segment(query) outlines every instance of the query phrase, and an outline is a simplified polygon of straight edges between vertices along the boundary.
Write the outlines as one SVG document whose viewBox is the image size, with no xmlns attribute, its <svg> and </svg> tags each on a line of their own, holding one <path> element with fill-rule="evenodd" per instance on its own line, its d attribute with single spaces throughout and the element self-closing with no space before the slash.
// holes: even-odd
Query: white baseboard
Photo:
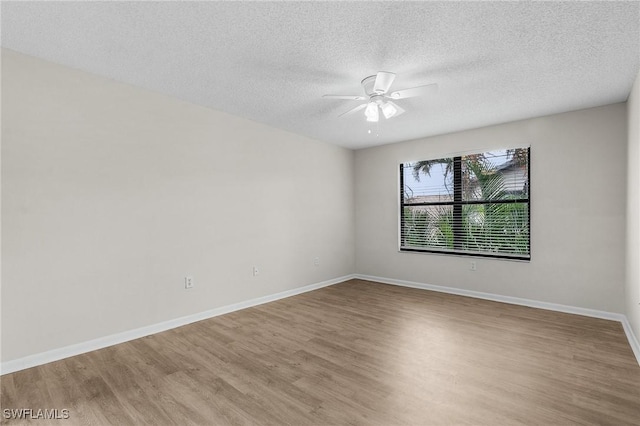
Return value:
<svg viewBox="0 0 640 426">
<path fill-rule="evenodd" d="M 634 333 L 628 320 L 625 316 L 621 322 L 628 340 L 631 347 L 639 364 L 640 364 L 640 344 Z"/>
<path fill-rule="evenodd" d="M 270 295 L 252 299 L 187 316 L 84 342 L 5 362 L 0 363 L 0 375 L 7 374 L 118 344 L 228 313 L 311 291 L 353 279 L 357 279 L 459 295 L 507 303 L 616 321 L 621 322 L 627 338 L 639 365 L 640 365 L 640 346 L 625 315 L 621 314 L 513 297 L 449 287 L 433 285 L 409 281 L 357 274 L 351 274 L 345 276 Z"/>
<path fill-rule="evenodd" d="M 304 293 L 352 279 L 355 275 L 347 275 L 341 277 L 257 298 L 209 310 L 195 314 L 107 336 L 25 357 L 0 363 L 0 374 L 3 375 L 89 352 L 182 326 L 221 315 Z"/>
<path fill-rule="evenodd" d="M 481 292 L 450 287 L 440 286 L 396 279 L 358 274 L 354 274 L 354 278 L 364 280 L 394 285 L 428 290 L 471 297 L 476 298 L 543 309 L 598 318 L 617 321 L 621 322 L 627 338 L 638 363 L 640 366 L 640 345 L 633 332 L 626 316 L 622 314 L 577 307 L 534 300 Z"/>
</svg>

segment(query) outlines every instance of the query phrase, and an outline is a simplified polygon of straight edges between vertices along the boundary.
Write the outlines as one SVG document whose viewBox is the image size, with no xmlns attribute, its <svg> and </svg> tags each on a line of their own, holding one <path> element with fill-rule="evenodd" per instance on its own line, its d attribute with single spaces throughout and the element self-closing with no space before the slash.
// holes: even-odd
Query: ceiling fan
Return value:
<svg viewBox="0 0 640 426">
<path fill-rule="evenodd" d="M 371 122 L 375 122 L 379 121 L 379 112 L 382 111 L 383 116 L 387 119 L 398 116 L 406 111 L 392 101 L 424 95 L 433 91 L 437 90 L 438 85 L 436 83 L 390 92 L 389 90 L 396 77 L 396 73 L 381 71 L 374 75 L 369 76 L 360 81 L 366 96 L 352 95 L 323 95 L 323 98 L 333 99 L 354 100 L 365 100 L 368 101 L 340 115 L 341 116 L 349 115 L 364 109 L 367 121 Z"/>
</svg>

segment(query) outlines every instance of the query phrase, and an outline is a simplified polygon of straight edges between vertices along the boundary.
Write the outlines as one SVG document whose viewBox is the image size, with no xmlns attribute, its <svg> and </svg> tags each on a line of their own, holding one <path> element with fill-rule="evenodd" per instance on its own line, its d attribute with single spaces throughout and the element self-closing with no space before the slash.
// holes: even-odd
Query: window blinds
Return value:
<svg viewBox="0 0 640 426">
<path fill-rule="evenodd" d="M 407 251 L 441 252 L 505 258 L 530 259 L 530 179 L 529 166 L 530 148 L 513 148 L 406 163 L 400 164 L 400 250 Z"/>
</svg>

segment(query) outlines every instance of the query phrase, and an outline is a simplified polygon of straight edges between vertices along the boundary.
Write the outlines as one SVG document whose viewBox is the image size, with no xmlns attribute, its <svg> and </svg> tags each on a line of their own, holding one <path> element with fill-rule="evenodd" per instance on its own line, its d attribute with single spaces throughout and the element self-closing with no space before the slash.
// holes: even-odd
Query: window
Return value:
<svg viewBox="0 0 640 426">
<path fill-rule="evenodd" d="M 480 256 L 530 260 L 530 209 L 529 148 L 515 148 L 400 164 L 400 251 L 413 251 L 462 254 Z"/>
</svg>

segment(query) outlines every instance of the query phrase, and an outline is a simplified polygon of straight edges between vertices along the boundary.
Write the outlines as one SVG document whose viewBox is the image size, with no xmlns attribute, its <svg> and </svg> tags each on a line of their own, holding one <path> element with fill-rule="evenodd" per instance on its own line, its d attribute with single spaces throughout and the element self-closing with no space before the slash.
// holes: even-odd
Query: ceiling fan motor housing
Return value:
<svg viewBox="0 0 640 426">
<path fill-rule="evenodd" d="M 368 96 L 371 96 L 377 93 L 374 90 L 374 86 L 376 78 L 376 75 L 372 75 L 365 78 L 361 81 L 361 85 L 362 85 L 365 92 Z"/>
<path fill-rule="evenodd" d="M 374 102 L 379 105 L 383 104 L 385 102 L 384 95 L 375 93 L 372 95 L 370 95 L 370 102 Z"/>
</svg>

